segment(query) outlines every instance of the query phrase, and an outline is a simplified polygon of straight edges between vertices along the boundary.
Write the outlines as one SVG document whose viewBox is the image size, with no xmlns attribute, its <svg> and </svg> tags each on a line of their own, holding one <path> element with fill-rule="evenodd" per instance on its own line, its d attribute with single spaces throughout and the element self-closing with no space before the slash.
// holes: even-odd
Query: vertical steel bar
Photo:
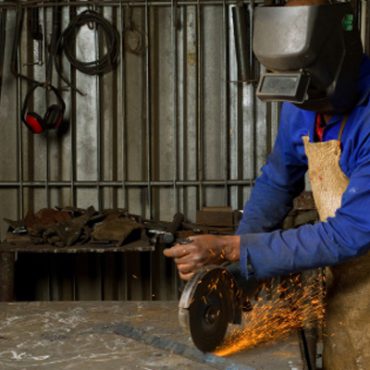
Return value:
<svg viewBox="0 0 370 370">
<path fill-rule="evenodd" d="M 366 51 L 366 28 L 367 22 L 366 24 L 367 12 L 367 1 L 365 0 L 361 0 L 361 11 L 360 16 L 361 14 L 360 21 L 360 26 L 361 38 L 363 45 L 363 46 Z"/>
<path fill-rule="evenodd" d="M 42 28 L 43 36 L 43 53 L 44 67 L 45 65 L 44 72 L 45 80 L 46 84 L 52 84 L 52 73 L 47 69 L 53 67 L 48 64 L 48 57 L 47 52 L 48 48 L 47 41 L 47 36 L 48 32 L 47 25 L 47 9 L 45 6 L 42 10 L 42 21 L 40 18 L 40 23 Z M 46 207 L 50 208 L 50 189 L 49 185 L 50 173 L 50 161 L 49 159 L 50 149 L 49 132 L 47 129 L 46 133 L 45 156 L 45 201 Z M 54 293 L 53 284 L 54 271 L 49 267 L 48 272 L 47 278 L 48 290 L 48 298 L 50 301 L 53 300 Z M 46 107 L 49 107 L 49 93 L 48 88 L 45 88 L 45 101 Z M 51 266 L 52 256 L 48 255 L 48 266 Z M 37 58 L 41 57 L 39 54 Z"/>
<path fill-rule="evenodd" d="M 120 56 L 121 60 L 120 67 L 121 78 L 120 79 L 121 101 L 121 117 L 120 124 L 121 122 L 122 142 L 122 180 L 123 202 L 123 208 L 128 207 L 128 189 L 126 189 L 127 171 L 127 153 L 126 146 L 127 126 L 127 122 L 126 95 L 126 81 L 125 77 L 126 67 L 126 61 L 123 44 L 121 41 Z M 123 280 L 119 285 L 120 289 L 122 289 L 122 285 L 124 290 L 123 298 L 120 291 L 118 295 L 120 299 L 127 300 L 128 283 L 127 264 L 127 258 L 125 253 L 122 254 L 120 254 L 120 263 L 123 268 L 124 274 L 120 275 Z M 120 6 L 121 21 L 120 24 L 120 34 L 124 37 L 125 23 L 125 13 L 123 9 L 123 4 L 121 1 Z"/>
<path fill-rule="evenodd" d="M 179 170 L 178 166 L 179 158 L 179 149 L 178 126 L 179 122 L 178 111 L 178 65 L 177 56 L 178 52 L 177 31 L 177 0 L 171 0 L 171 36 L 173 56 L 173 71 L 174 75 L 173 82 L 173 114 L 174 136 L 174 148 L 175 152 L 174 171 L 174 183 L 173 188 L 174 194 L 174 202 L 176 213 L 179 209 L 178 191 L 177 187 L 176 182 L 179 178 Z"/>
<path fill-rule="evenodd" d="M 197 0 L 196 15 L 197 39 L 197 149 L 198 153 L 197 154 L 197 175 L 199 183 L 198 188 L 198 202 L 197 206 L 199 209 L 204 205 L 203 182 L 204 178 L 203 157 L 203 127 L 202 129 L 203 113 L 202 105 L 203 100 L 203 96 L 202 79 L 203 75 L 202 64 L 202 34 L 201 11 L 201 5 L 200 0 Z"/>
<path fill-rule="evenodd" d="M 53 67 L 48 64 L 48 56 L 47 52 L 48 48 L 47 41 L 47 8 L 42 8 L 43 14 L 43 18 L 42 22 L 40 22 L 43 29 L 43 54 L 42 59 L 43 57 L 45 67 L 44 71 L 46 83 L 52 84 L 52 75 L 50 71 L 50 75 L 48 69 Z M 47 135 L 45 148 L 46 154 L 46 162 L 45 167 L 46 165 L 45 184 L 45 197 L 46 207 L 50 207 L 50 191 L 49 184 L 50 174 L 49 143 L 50 145 L 48 132 L 47 130 L 46 135 Z M 46 106 L 49 107 L 49 98 L 48 89 L 45 89 L 45 98 Z M 50 275 L 49 277 L 49 286 L 50 284 Z M 48 80 L 50 76 L 50 82 Z M 38 57 L 41 58 L 40 54 Z"/>
<path fill-rule="evenodd" d="M 126 81 L 125 77 L 126 67 L 126 60 L 124 52 L 124 48 L 121 42 L 120 55 L 121 60 L 120 67 L 120 72 L 121 76 L 120 80 L 121 100 L 121 117 L 120 124 L 121 122 L 122 142 L 122 180 L 123 202 L 123 208 L 128 207 L 128 198 L 126 186 L 127 154 L 126 143 L 126 138 L 127 132 L 126 128 L 127 124 L 126 109 Z M 120 7 L 121 20 L 120 25 L 120 34 L 124 36 L 125 23 L 124 18 L 125 14 L 123 10 L 122 1 Z"/>
<path fill-rule="evenodd" d="M 187 119 L 187 85 L 187 57 L 186 59 L 187 51 L 187 42 L 188 26 L 187 22 L 188 14 L 188 6 L 183 6 L 182 20 L 183 24 L 182 41 L 182 56 L 181 77 L 182 81 L 181 92 L 181 99 L 182 105 L 181 104 L 182 133 L 182 150 L 181 154 L 182 158 L 181 175 L 181 180 L 185 180 L 189 177 L 187 175 L 186 164 L 187 160 L 186 156 L 188 151 L 187 150 L 187 142 L 186 138 L 187 134 L 186 129 L 188 125 L 186 121 Z M 182 190 L 181 204 L 184 214 L 187 214 L 188 206 L 188 201 L 187 197 L 188 191 L 184 187 Z"/>
<path fill-rule="evenodd" d="M 226 0 L 224 0 L 222 6 L 222 31 L 221 33 L 223 36 L 221 41 L 223 57 L 223 85 L 222 108 L 222 115 L 225 128 L 224 133 L 224 174 L 224 179 L 225 183 L 224 188 L 224 204 L 229 204 L 230 197 L 229 194 L 229 188 L 227 182 L 229 178 L 229 170 L 230 166 L 229 159 L 229 132 L 228 109 L 228 30 L 227 19 L 228 9 L 226 4 Z"/>
<path fill-rule="evenodd" d="M 370 52 L 370 13 L 370 5 L 367 1 L 366 6 L 366 15 L 365 22 L 366 26 L 365 39 L 365 51 L 369 56 Z"/>
<path fill-rule="evenodd" d="M 24 187 L 23 185 L 24 181 L 23 177 L 24 173 L 23 154 L 23 140 L 22 131 L 23 125 L 22 127 L 20 117 L 17 113 L 17 134 L 16 132 L 17 140 L 17 151 L 18 155 L 17 162 L 18 180 L 19 184 L 18 191 L 18 216 L 17 214 L 18 219 L 23 218 L 24 214 Z M 22 102 L 22 82 L 20 77 L 17 77 L 16 82 L 17 86 L 16 90 L 17 100 L 16 106 L 17 112 L 21 112 Z M 21 63 L 21 53 L 18 49 L 18 63 L 17 68 L 20 69 Z"/>
<path fill-rule="evenodd" d="M 102 142 L 101 131 L 102 131 L 101 126 L 101 110 L 100 108 L 102 104 L 100 91 L 101 89 L 101 79 L 102 79 L 101 75 L 95 74 L 95 80 L 96 98 L 95 96 L 96 105 L 97 127 L 96 126 L 97 134 L 97 182 L 96 184 L 98 196 L 98 206 L 100 210 L 103 209 L 102 190 L 99 184 L 102 180 L 102 168 L 101 164 L 102 160 L 102 153 L 101 146 Z M 99 42 L 103 42 L 99 38 L 97 26 L 95 26 L 94 38 L 95 50 L 95 60 L 99 60 L 100 48 Z M 93 9 L 96 11 L 98 9 Z"/>
<path fill-rule="evenodd" d="M 76 161 L 76 118 L 76 93 L 74 89 L 70 88 L 70 109 L 69 126 L 70 138 L 69 142 L 70 148 L 70 202 L 72 206 L 76 206 L 76 188 L 75 184 L 76 178 L 76 171 L 75 167 Z M 74 256 L 73 261 L 73 271 L 74 271 L 72 279 L 73 289 L 73 300 L 78 300 L 78 292 L 77 271 L 78 265 L 77 260 L 77 256 Z M 66 16 L 70 20 L 74 13 L 74 9 L 70 7 L 64 8 Z M 72 64 L 69 67 L 69 79 L 72 84 L 75 79 Z M 64 15 L 62 10 L 61 13 L 61 28 L 63 27 Z M 63 60 L 59 61 L 62 65 Z"/>
<path fill-rule="evenodd" d="M 102 140 L 101 113 L 102 99 L 101 101 L 102 76 L 99 74 L 95 74 L 95 86 L 96 94 L 95 98 L 96 104 L 97 127 L 96 125 L 97 135 L 97 148 L 96 152 L 97 158 L 97 185 L 98 207 L 100 211 L 104 208 L 103 199 L 103 192 L 100 183 L 103 179 L 102 172 Z M 104 280 L 103 275 L 104 271 L 103 264 L 103 259 L 100 255 L 98 267 L 100 270 L 99 285 L 100 283 L 100 298 L 103 299 L 104 295 Z M 100 54 L 100 43 L 104 41 L 99 39 L 98 28 L 95 24 L 94 34 L 95 54 L 95 60 L 99 60 Z M 103 7 L 93 7 L 93 10 L 104 16 Z"/>
<path fill-rule="evenodd" d="M 17 150 L 17 174 L 19 186 L 18 185 L 17 210 L 17 218 L 20 219 L 24 217 L 24 187 L 23 185 L 24 181 L 23 174 L 24 176 L 23 153 L 23 144 L 22 129 L 20 115 L 16 114 L 17 119 L 16 120 L 17 126 L 16 130 Z M 13 258 L 13 262 L 17 257 L 17 253 L 3 254 L 1 256 L 3 264 L 2 268 L 4 269 L 3 273 L 6 276 L 1 279 L 7 288 L 4 291 L 4 300 L 12 300 L 14 292 L 14 264 L 10 263 L 10 258 Z M 22 82 L 20 77 L 16 77 L 16 111 L 20 113 L 22 105 Z M 19 71 L 21 67 L 21 53 L 18 47 L 17 71 Z"/>
<path fill-rule="evenodd" d="M 145 0 L 145 33 L 147 36 L 147 47 L 145 56 L 146 82 L 146 131 L 147 160 L 147 178 L 148 204 L 149 212 L 144 213 L 149 216 L 149 219 L 152 219 L 153 215 L 152 204 L 152 190 L 151 186 L 152 174 L 152 160 L 151 156 L 152 150 L 151 141 L 152 143 L 151 120 L 151 88 L 150 81 L 151 77 L 150 70 L 150 25 L 150 10 L 148 0 Z M 152 300 L 153 289 L 152 272 L 153 271 L 152 264 L 153 263 L 152 252 L 149 252 L 150 264 L 149 284 L 150 300 Z"/>
<path fill-rule="evenodd" d="M 250 91 L 252 103 L 252 116 L 251 133 L 251 137 L 253 141 L 251 147 L 251 155 L 253 159 L 253 176 L 251 176 L 251 179 L 255 180 L 257 173 L 257 134 L 256 130 L 257 124 L 257 103 L 255 91 L 254 84 L 250 84 Z M 249 23 L 251 25 L 249 34 L 250 38 L 250 45 L 253 45 L 253 29 L 254 5 L 254 0 L 250 0 L 249 5 L 249 10 L 250 8 L 249 14 L 250 18 Z M 254 72 L 255 67 L 253 58 L 253 51 L 251 46 L 250 49 L 250 65 L 251 77 L 255 75 L 255 70 Z M 252 183 L 250 183 L 250 188 L 252 188 Z"/>
<path fill-rule="evenodd" d="M 178 52 L 177 33 L 177 5 L 176 0 L 171 0 L 171 41 L 172 45 L 173 57 L 173 71 L 174 75 L 173 82 L 173 114 L 174 136 L 174 148 L 175 152 L 174 171 L 174 183 L 173 187 L 174 195 L 174 203 L 176 212 L 180 211 L 179 210 L 179 204 L 178 191 L 177 187 L 176 182 L 179 178 L 179 169 L 178 165 L 179 161 L 179 139 L 178 126 L 179 122 L 178 111 L 178 69 L 177 56 Z M 175 289 L 175 295 L 177 290 L 177 280 L 175 274 L 175 281 L 174 285 Z"/>
<path fill-rule="evenodd" d="M 70 125 L 69 129 L 70 133 L 70 149 L 71 147 L 70 156 L 70 180 L 71 198 L 71 202 L 72 206 L 76 206 L 76 183 L 75 185 L 76 179 L 76 167 L 75 169 L 76 161 L 76 128 L 75 130 L 76 124 L 76 93 L 75 89 L 70 88 L 71 104 Z M 72 84 L 75 80 L 75 77 L 73 67 L 71 64 L 69 69 L 70 73 L 70 80 Z M 74 9 L 69 6 L 69 19 L 73 16 Z"/>
<path fill-rule="evenodd" d="M 152 194 L 151 182 L 152 178 L 151 147 L 151 142 L 152 138 L 151 131 L 151 90 L 150 80 L 151 76 L 150 71 L 150 13 L 149 4 L 148 0 L 145 0 L 145 33 L 147 36 L 147 45 L 145 59 L 145 63 L 146 77 L 145 82 L 146 104 L 146 139 L 147 161 L 147 203 L 148 209 L 145 213 L 148 218 L 152 219 L 153 212 L 152 207 Z"/>
</svg>

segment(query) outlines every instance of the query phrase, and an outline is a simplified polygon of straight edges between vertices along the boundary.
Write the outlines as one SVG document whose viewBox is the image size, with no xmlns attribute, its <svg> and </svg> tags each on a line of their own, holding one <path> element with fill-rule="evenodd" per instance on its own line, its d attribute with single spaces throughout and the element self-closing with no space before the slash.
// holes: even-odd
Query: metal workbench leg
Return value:
<svg viewBox="0 0 370 370">
<path fill-rule="evenodd" d="M 15 252 L 1 252 L 0 255 L 0 301 L 14 301 L 14 278 L 15 256 Z"/>
<path fill-rule="evenodd" d="M 318 333 L 317 328 L 303 328 L 298 332 L 301 355 L 303 364 L 303 370 L 316 370 L 317 343 Z"/>
</svg>

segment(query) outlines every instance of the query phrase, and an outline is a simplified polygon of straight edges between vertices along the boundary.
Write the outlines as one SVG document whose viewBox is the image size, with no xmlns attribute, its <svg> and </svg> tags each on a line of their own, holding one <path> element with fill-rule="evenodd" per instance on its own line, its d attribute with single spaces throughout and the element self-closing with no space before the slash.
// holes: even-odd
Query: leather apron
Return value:
<svg viewBox="0 0 370 370">
<path fill-rule="evenodd" d="M 354 258 L 348 261 L 327 269 L 329 273 L 331 282 L 327 288 L 326 302 L 327 306 L 323 340 L 324 345 L 323 362 L 325 370 L 370 370 L 370 252 L 366 255 Z M 341 153 L 340 140 L 346 118 L 342 123 L 338 139 L 324 142 L 310 143 L 308 136 L 303 137 L 304 146 L 308 161 L 308 173 L 315 202 L 321 221 L 325 221 L 329 217 L 334 216 L 336 211 L 341 205 L 342 196 L 350 181 L 340 168 L 339 161 Z"/>
</svg>

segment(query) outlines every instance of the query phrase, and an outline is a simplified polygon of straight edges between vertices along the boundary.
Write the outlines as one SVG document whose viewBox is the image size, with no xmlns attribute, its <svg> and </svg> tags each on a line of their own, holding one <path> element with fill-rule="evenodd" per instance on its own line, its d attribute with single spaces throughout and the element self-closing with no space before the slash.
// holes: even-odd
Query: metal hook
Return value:
<svg viewBox="0 0 370 370">
<path fill-rule="evenodd" d="M 88 22 L 87 25 L 88 28 L 93 31 L 94 30 L 95 30 L 96 23 L 92 21 L 90 22 Z M 93 5 L 92 6 L 91 4 L 87 6 L 87 10 L 85 11 L 90 12 L 95 12 Z"/>
</svg>

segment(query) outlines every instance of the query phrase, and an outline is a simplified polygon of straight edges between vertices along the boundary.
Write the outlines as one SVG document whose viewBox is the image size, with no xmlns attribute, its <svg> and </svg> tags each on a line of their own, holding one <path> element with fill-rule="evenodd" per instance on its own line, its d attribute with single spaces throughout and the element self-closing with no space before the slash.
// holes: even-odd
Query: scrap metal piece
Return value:
<svg viewBox="0 0 370 370">
<path fill-rule="evenodd" d="M 191 336 L 193 342 L 198 349 L 204 352 L 212 352 L 223 342 L 227 329 L 229 323 L 241 324 L 241 307 L 239 299 L 238 287 L 231 273 L 224 268 L 219 266 L 207 266 L 194 275 L 192 279 L 188 281 L 184 289 L 179 302 L 179 311 L 178 316 L 180 324 Z"/>
</svg>

